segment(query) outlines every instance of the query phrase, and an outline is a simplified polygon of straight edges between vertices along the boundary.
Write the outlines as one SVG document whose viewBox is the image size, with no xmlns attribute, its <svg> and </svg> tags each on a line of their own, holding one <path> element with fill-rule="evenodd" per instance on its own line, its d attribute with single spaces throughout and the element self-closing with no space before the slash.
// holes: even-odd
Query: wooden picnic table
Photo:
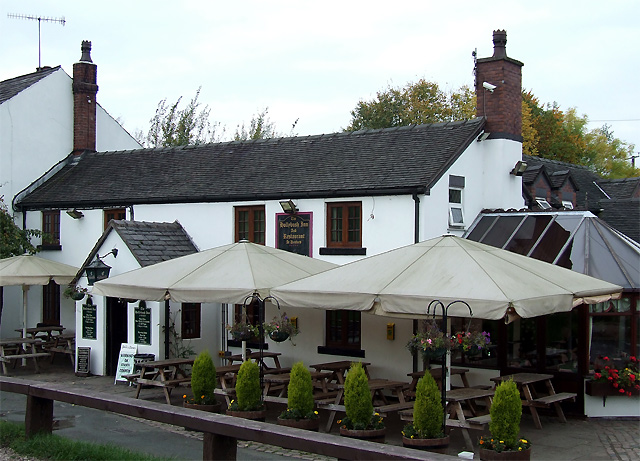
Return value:
<svg viewBox="0 0 640 461">
<path fill-rule="evenodd" d="M 57 326 L 49 325 L 47 326 L 35 327 L 27 328 L 26 330 L 27 336 L 33 338 L 42 337 L 48 341 L 52 341 L 55 337 L 54 333 L 61 334 L 65 328 L 62 326 Z M 23 329 L 15 329 L 15 331 L 23 335 Z"/>
<path fill-rule="evenodd" d="M 346 373 L 349 369 L 354 361 L 344 360 L 346 361 L 339 361 L 316 364 L 309 366 L 319 372 L 322 371 L 329 371 L 333 373 L 331 380 L 336 382 L 339 384 L 344 384 L 345 380 Z M 368 362 L 361 362 L 367 377 L 369 377 L 367 367 L 371 364 Z"/>
<path fill-rule="evenodd" d="M 446 392 L 447 407 L 446 409 L 448 417 L 446 420 L 446 426 L 460 428 L 462 432 L 467 447 L 470 451 L 474 451 L 473 443 L 469 433 L 469 429 L 474 429 L 483 430 L 490 421 L 490 416 L 489 412 L 495 390 L 478 388 L 463 387 L 461 388 L 453 389 Z M 485 402 L 485 414 L 478 415 L 474 401 L 482 398 Z M 413 421 L 413 410 L 400 411 L 400 419 L 408 421 Z M 467 407 L 470 409 L 473 416 L 469 418 L 466 417 L 463 406 Z"/>
<path fill-rule="evenodd" d="M 138 398 L 143 385 L 158 387 L 162 388 L 167 402 L 170 406 L 170 395 L 172 390 L 182 384 L 190 384 L 191 380 L 191 376 L 186 373 L 185 365 L 193 365 L 195 358 L 173 358 L 164 360 L 139 362 L 140 372 L 130 375 L 124 376 L 128 379 L 134 379 L 137 385 L 135 398 Z"/>
<path fill-rule="evenodd" d="M 53 363 L 56 353 L 60 353 L 68 355 L 75 370 L 75 333 L 63 333 L 54 336 L 53 343 L 51 346 L 46 346 L 45 348 L 51 355 L 51 363 Z"/>
<path fill-rule="evenodd" d="M 253 359 L 258 362 L 263 361 L 261 363 L 265 370 L 268 370 L 272 368 L 278 369 L 281 368 L 279 360 L 281 353 L 277 352 L 263 351 L 262 354 L 262 359 L 259 351 L 247 354 L 247 359 Z M 230 366 L 235 362 L 242 362 L 243 360 L 242 354 L 235 354 L 223 357 L 229 362 Z M 269 358 L 273 360 L 274 366 L 272 367 L 267 366 L 264 362 L 265 358 Z"/>
<path fill-rule="evenodd" d="M 37 358 L 50 356 L 49 352 L 43 352 L 39 351 L 39 347 L 44 341 L 40 338 L 12 338 L 0 339 L 0 361 L 2 364 L 3 375 L 7 375 L 7 364 L 14 360 L 14 368 L 18 359 L 33 359 L 33 361 L 36 373 L 39 373 Z"/>
<path fill-rule="evenodd" d="M 382 404 L 374 405 L 377 412 L 386 412 L 397 411 L 411 407 L 413 403 L 405 401 L 404 394 L 404 390 L 408 383 L 400 381 L 396 381 L 384 379 L 370 379 L 368 382 L 372 400 L 375 401 L 376 397 L 381 398 Z M 330 410 L 329 418 L 327 422 L 326 431 L 330 433 L 337 411 L 346 412 L 342 403 L 344 395 L 344 384 L 337 384 L 338 392 L 332 403 L 327 404 L 321 401 L 318 405 L 321 408 Z M 389 405 L 383 393 L 386 389 L 396 395 L 398 399 L 398 404 Z"/>
<path fill-rule="evenodd" d="M 470 370 L 466 368 L 451 367 L 449 370 L 449 375 L 452 376 L 458 375 L 461 379 L 464 387 L 470 387 L 466 374 Z M 417 383 L 424 375 L 424 371 L 415 372 L 409 373 L 406 375 L 412 378 L 407 394 L 410 396 L 414 396 Z M 440 389 L 442 384 L 442 367 L 438 367 L 428 370 L 437 383 Z"/>
<path fill-rule="evenodd" d="M 565 392 L 561 393 L 556 393 L 552 383 L 553 375 L 549 374 L 527 373 L 518 373 L 514 374 L 491 378 L 496 384 L 509 379 L 513 380 L 520 390 L 523 398 L 522 402 L 523 406 L 528 406 L 534 421 L 535 427 L 542 430 L 542 425 L 536 408 L 549 408 L 553 404 L 557 415 L 561 422 L 566 423 L 567 421 L 559 402 L 566 400 L 575 400 L 577 394 Z M 544 382 L 548 394 L 544 396 L 538 396 L 535 389 L 534 384 Z"/>
</svg>

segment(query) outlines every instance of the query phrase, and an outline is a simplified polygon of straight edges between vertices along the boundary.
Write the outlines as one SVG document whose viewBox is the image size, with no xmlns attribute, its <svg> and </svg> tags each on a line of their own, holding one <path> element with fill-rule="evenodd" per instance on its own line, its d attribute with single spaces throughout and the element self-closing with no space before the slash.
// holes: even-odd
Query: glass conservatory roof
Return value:
<svg viewBox="0 0 640 461">
<path fill-rule="evenodd" d="M 508 212 L 480 213 L 465 234 L 465 238 L 504 249 L 574 270 L 624 287 L 624 291 L 640 291 L 640 245 L 617 231 L 588 211 L 556 211 L 554 212 Z"/>
</svg>

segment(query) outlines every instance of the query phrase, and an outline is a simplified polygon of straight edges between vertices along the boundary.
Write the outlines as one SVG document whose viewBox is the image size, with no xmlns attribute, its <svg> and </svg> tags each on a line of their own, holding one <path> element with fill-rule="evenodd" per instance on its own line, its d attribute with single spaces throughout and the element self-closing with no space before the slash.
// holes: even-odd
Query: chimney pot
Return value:
<svg viewBox="0 0 640 461">
<path fill-rule="evenodd" d="M 82 62 L 88 62 L 92 63 L 93 62 L 91 58 L 90 51 L 91 53 L 91 41 L 83 40 L 85 41 L 82 41 L 81 49 L 82 53 L 80 60 Z"/>
<path fill-rule="evenodd" d="M 507 35 L 505 30 L 497 30 L 493 32 L 493 38 L 494 50 L 493 57 L 498 58 L 503 58 L 507 56 L 506 51 Z"/>
</svg>

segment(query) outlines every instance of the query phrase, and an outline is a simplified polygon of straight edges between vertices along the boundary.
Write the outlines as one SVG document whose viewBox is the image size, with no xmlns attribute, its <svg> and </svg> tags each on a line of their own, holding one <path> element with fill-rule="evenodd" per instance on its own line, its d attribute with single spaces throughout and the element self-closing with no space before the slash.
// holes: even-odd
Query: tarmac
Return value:
<svg viewBox="0 0 640 461">
<path fill-rule="evenodd" d="M 558 461 L 587 460 L 591 461 L 612 460 L 640 460 L 640 418 L 583 418 L 567 417 L 568 423 L 561 423 L 553 414 L 541 415 L 542 429 L 536 429 L 527 409 L 523 409 L 521 436 L 532 442 L 532 459 Z M 140 452 L 183 460 L 202 459 L 202 434 L 179 427 L 56 402 L 54 406 L 54 433 L 71 439 L 116 445 Z M 70 362 L 61 356 L 53 365 L 39 361 L 41 372 L 35 374 L 32 365 L 10 369 L 8 376 L 47 382 L 68 383 L 71 388 L 84 389 L 126 396 L 135 398 L 135 388 L 125 383 L 114 383 L 114 378 L 97 376 L 79 377 L 74 375 Z M 239 441 L 237 459 L 242 460 L 276 460 L 285 458 L 323 461 L 331 458 L 304 452 L 304 446 L 297 451 L 253 442 Z M 26 396 L 4 392 L 0 392 L 0 419 L 17 422 L 24 422 L 26 406 Z M 401 445 L 401 432 L 404 424 L 397 415 L 391 415 L 384 419 L 387 427 L 386 444 Z M 451 429 L 451 443 L 446 454 L 456 457 L 462 452 L 469 452 L 470 448 L 466 447 L 460 429 Z M 142 389 L 140 398 L 165 404 L 164 395 L 160 389 Z M 285 408 L 281 405 L 270 405 L 267 421 L 274 423 L 279 413 Z M 188 390 L 185 386 L 172 392 L 172 405 L 182 405 L 182 395 Z M 490 433 L 475 430 L 470 432 L 473 440 Z M 327 420 L 328 413 L 321 410 L 321 432 Z M 331 432 L 339 436 L 336 423 Z M 479 459 L 476 443 L 474 459 Z"/>
</svg>

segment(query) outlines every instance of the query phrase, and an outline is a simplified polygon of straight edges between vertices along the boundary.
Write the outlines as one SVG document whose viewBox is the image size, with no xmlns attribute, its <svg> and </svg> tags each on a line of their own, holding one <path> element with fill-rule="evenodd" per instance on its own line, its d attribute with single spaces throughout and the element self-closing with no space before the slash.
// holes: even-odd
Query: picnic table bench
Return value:
<svg viewBox="0 0 640 461">
<path fill-rule="evenodd" d="M 553 406 L 560 421 L 566 424 L 567 420 L 562 409 L 560 403 L 566 400 L 575 400 L 577 394 L 568 392 L 556 393 L 551 380 L 554 376 L 550 374 L 526 373 L 517 373 L 515 374 L 491 378 L 491 380 L 497 383 L 510 379 L 514 381 L 520 390 L 523 396 L 522 405 L 529 407 L 536 428 L 542 429 L 542 425 L 536 408 L 550 408 Z M 535 391 L 534 384 L 544 382 L 549 395 L 543 396 L 538 396 Z"/>
<path fill-rule="evenodd" d="M 0 339 L 0 361 L 2 364 L 3 375 L 7 375 L 7 364 L 14 360 L 14 368 L 18 359 L 33 359 L 33 361 L 36 373 L 39 373 L 39 369 L 37 359 L 41 357 L 50 357 L 50 352 L 39 352 L 38 347 L 44 342 L 39 338 L 8 338 L 6 339 Z"/>
<path fill-rule="evenodd" d="M 191 378 L 182 367 L 185 365 L 193 365 L 195 359 L 191 358 L 175 358 L 163 360 L 142 362 L 139 364 L 140 368 L 140 372 L 126 375 L 125 379 L 134 380 L 137 385 L 135 398 L 138 398 L 141 390 L 145 386 L 159 387 L 163 390 L 166 401 L 169 405 L 171 404 L 170 395 L 172 390 L 182 384 L 186 384 L 191 382 Z"/>
</svg>

